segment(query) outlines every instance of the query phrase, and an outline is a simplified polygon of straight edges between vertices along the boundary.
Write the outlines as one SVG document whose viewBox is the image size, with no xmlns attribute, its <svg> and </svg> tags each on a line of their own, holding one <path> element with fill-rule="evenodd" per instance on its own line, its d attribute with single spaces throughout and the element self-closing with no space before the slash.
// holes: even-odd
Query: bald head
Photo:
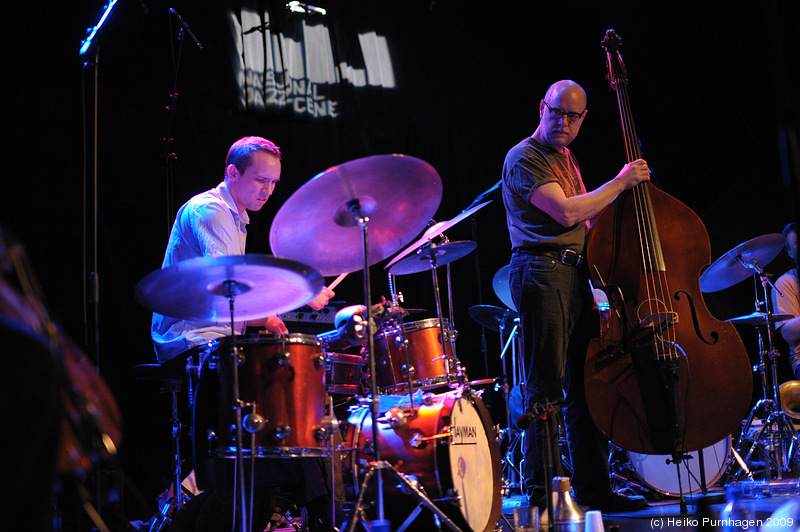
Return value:
<svg viewBox="0 0 800 532">
<path fill-rule="evenodd" d="M 586 94 L 582 87 L 571 80 L 561 80 L 550 86 L 539 106 L 539 112 L 540 122 L 533 136 L 538 141 L 559 151 L 563 151 L 577 136 L 586 113 Z"/>
<path fill-rule="evenodd" d="M 552 102 L 558 100 L 566 100 L 576 103 L 581 110 L 586 108 L 587 97 L 583 88 L 578 84 L 571 80 L 562 80 L 556 82 L 549 87 L 545 95 L 545 101 Z"/>
</svg>

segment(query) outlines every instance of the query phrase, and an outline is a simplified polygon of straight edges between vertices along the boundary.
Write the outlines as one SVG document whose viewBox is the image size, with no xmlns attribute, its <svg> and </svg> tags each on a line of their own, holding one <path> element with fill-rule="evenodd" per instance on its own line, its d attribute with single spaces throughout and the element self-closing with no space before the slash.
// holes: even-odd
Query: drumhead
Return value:
<svg viewBox="0 0 800 532">
<path fill-rule="evenodd" d="M 698 451 L 687 453 L 692 457 L 681 463 L 679 468 L 673 463 L 671 455 L 651 455 L 635 453 L 629 451 L 628 454 L 631 465 L 637 474 L 647 486 L 665 495 L 680 497 L 682 488 L 684 495 L 697 493 L 704 488 L 700 484 L 700 469 L 698 455 Z M 703 453 L 706 487 L 714 485 L 721 477 L 727 469 L 731 446 L 731 437 L 729 436 L 712 446 L 703 449 Z M 680 468 L 680 484 L 678 473 Z"/>
<path fill-rule="evenodd" d="M 449 461 L 453 487 L 460 496 L 459 505 L 463 517 L 471 529 L 477 531 L 490 529 L 496 522 L 497 517 L 493 515 L 494 498 L 492 493 L 487 493 L 487 486 L 494 486 L 497 467 L 492 458 L 492 448 L 487 430 L 473 401 L 465 397 L 460 397 L 454 402 L 450 416 L 450 430 Z"/>
</svg>

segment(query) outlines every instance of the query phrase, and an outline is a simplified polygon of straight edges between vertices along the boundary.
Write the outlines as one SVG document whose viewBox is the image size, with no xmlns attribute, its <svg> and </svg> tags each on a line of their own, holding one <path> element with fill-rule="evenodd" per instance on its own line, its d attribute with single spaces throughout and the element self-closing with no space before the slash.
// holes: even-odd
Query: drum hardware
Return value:
<svg viewBox="0 0 800 532">
<path fill-rule="evenodd" d="M 442 190 L 441 181 L 435 170 L 424 161 L 403 155 L 382 155 L 354 160 L 324 171 L 302 186 L 283 205 L 274 219 L 270 232 L 271 249 L 277 254 L 310 263 L 327 275 L 363 270 L 364 309 L 370 308 L 371 299 L 370 266 L 388 257 L 419 232 L 438 207 Z M 370 528 L 374 530 L 389 528 L 384 518 L 383 472 L 387 471 L 402 480 L 406 481 L 391 465 L 381 459 L 379 440 L 379 397 L 376 376 L 376 360 L 374 344 L 375 322 L 370 311 L 366 317 L 366 350 L 370 375 L 370 416 L 372 420 L 374 459 L 369 466 L 365 482 L 376 472 L 378 512 L 377 520 L 372 522 Z M 410 487 L 420 502 L 449 523 L 449 519 L 421 492 Z M 361 496 L 348 522 L 348 529 L 353 530 L 358 519 L 364 518 Z M 354 230 L 355 226 L 360 229 L 360 239 Z"/>
<path fill-rule="evenodd" d="M 182 486 L 182 466 L 184 462 L 181 454 L 180 441 L 183 425 L 180 419 L 178 395 L 185 380 L 189 383 L 189 393 L 191 397 L 191 383 L 193 379 L 191 358 L 187 358 L 186 372 L 185 376 L 172 370 L 172 366 L 166 368 L 161 364 L 142 364 L 134 367 L 134 374 L 138 380 L 154 380 L 160 384 L 162 393 L 168 391 L 170 398 L 171 415 L 170 422 L 171 426 L 172 456 L 174 495 L 165 501 L 164 505 L 150 523 L 149 532 L 158 532 L 171 525 L 173 517 L 184 505 L 189 499 Z"/>
<path fill-rule="evenodd" d="M 737 246 L 714 262 L 700 277 L 701 289 L 706 293 L 728 288 L 752 275 L 755 289 L 755 312 L 728 321 L 755 326 L 758 335 L 759 363 L 753 368 L 761 373 L 762 397 L 751 410 L 744 425 L 736 446 L 737 450 L 742 453 L 745 464 L 752 467 L 751 459 L 758 446 L 765 442 L 769 442 L 765 453 L 766 461 L 764 471 L 767 483 L 772 480 L 773 468 L 778 480 L 790 469 L 790 462 L 797 453 L 800 442 L 797 431 L 783 410 L 777 380 L 777 360 L 780 353 L 775 349 L 773 338 L 775 322 L 791 318 L 792 316 L 772 313 L 772 291 L 779 292 L 771 280 L 772 275 L 765 271 L 759 264 L 766 264 L 776 257 L 784 247 L 785 239 L 782 234 L 767 234 L 750 240 Z M 744 442 L 760 411 L 764 422 L 747 451 L 743 452 Z M 749 469 L 741 468 L 749 475 Z"/>
<path fill-rule="evenodd" d="M 493 530 L 501 511 L 501 477 L 499 465 L 499 449 L 488 412 L 475 392 L 462 388 L 439 394 L 415 392 L 417 409 L 410 410 L 411 400 L 408 395 L 380 395 L 380 410 L 385 413 L 378 419 L 380 448 L 387 463 L 395 463 L 399 482 L 386 488 L 412 494 L 424 494 L 431 503 L 443 504 L 443 514 L 424 504 L 406 508 L 399 499 L 389 510 L 392 514 L 392 523 L 400 522 L 402 515 L 410 513 L 398 530 L 403 530 L 416 519 L 422 506 L 434 511 L 433 518 L 455 530 L 467 528 L 476 532 Z M 344 486 L 357 495 L 359 500 L 371 493 L 366 481 L 373 463 L 371 453 L 375 443 L 369 437 L 373 428 L 366 402 L 352 407 L 345 428 L 344 471 L 348 473 Z M 359 518 L 363 518 L 365 509 L 359 504 Z M 418 527 L 428 527 L 426 521 Z"/>
</svg>

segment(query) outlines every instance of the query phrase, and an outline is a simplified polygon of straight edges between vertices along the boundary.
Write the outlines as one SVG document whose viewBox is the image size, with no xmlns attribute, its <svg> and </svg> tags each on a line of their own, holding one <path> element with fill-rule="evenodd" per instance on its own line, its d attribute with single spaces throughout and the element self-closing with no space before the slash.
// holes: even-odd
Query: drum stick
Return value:
<svg viewBox="0 0 800 532">
<path fill-rule="evenodd" d="M 335 280 L 328 285 L 328 288 L 332 290 L 348 275 L 348 271 L 344 273 L 340 274 Z"/>
</svg>

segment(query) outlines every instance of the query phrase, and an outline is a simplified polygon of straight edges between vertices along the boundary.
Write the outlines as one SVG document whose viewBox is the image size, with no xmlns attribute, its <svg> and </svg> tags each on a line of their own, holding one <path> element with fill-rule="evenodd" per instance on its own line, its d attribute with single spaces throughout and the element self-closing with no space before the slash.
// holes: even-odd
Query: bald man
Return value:
<svg viewBox="0 0 800 532">
<path fill-rule="evenodd" d="M 525 429 L 523 488 L 531 503 L 543 507 L 549 474 L 563 476 L 558 441 L 558 424 L 555 416 L 549 414 L 544 421 L 538 413 L 543 405 L 551 404 L 563 412 L 573 471 L 572 485 L 578 504 L 609 513 L 630 511 L 646 507 L 643 497 L 624 497 L 612 492 L 607 464 L 608 443 L 594 423 L 587 406 L 583 378 L 588 342 L 598 329 L 598 317 L 594 311 L 588 271 L 583 257 L 585 237 L 591 221 L 621 192 L 649 179 L 649 170 L 645 161 L 637 160 L 625 165 L 617 176 L 590 192 L 586 191 L 577 160 L 568 147 L 576 137 L 587 114 L 586 93 L 575 81 L 563 80 L 552 84 L 539 104 L 539 125 L 532 135 L 511 148 L 504 161 L 502 191 L 512 249 L 509 277 L 512 298 L 518 310 L 523 336 L 522 354 L 525 370 L 524 390 L 526 414 L 520 418 L 520 428 Z M 553 467 L 545 469 L 546 459 Z"/>
</svg>

